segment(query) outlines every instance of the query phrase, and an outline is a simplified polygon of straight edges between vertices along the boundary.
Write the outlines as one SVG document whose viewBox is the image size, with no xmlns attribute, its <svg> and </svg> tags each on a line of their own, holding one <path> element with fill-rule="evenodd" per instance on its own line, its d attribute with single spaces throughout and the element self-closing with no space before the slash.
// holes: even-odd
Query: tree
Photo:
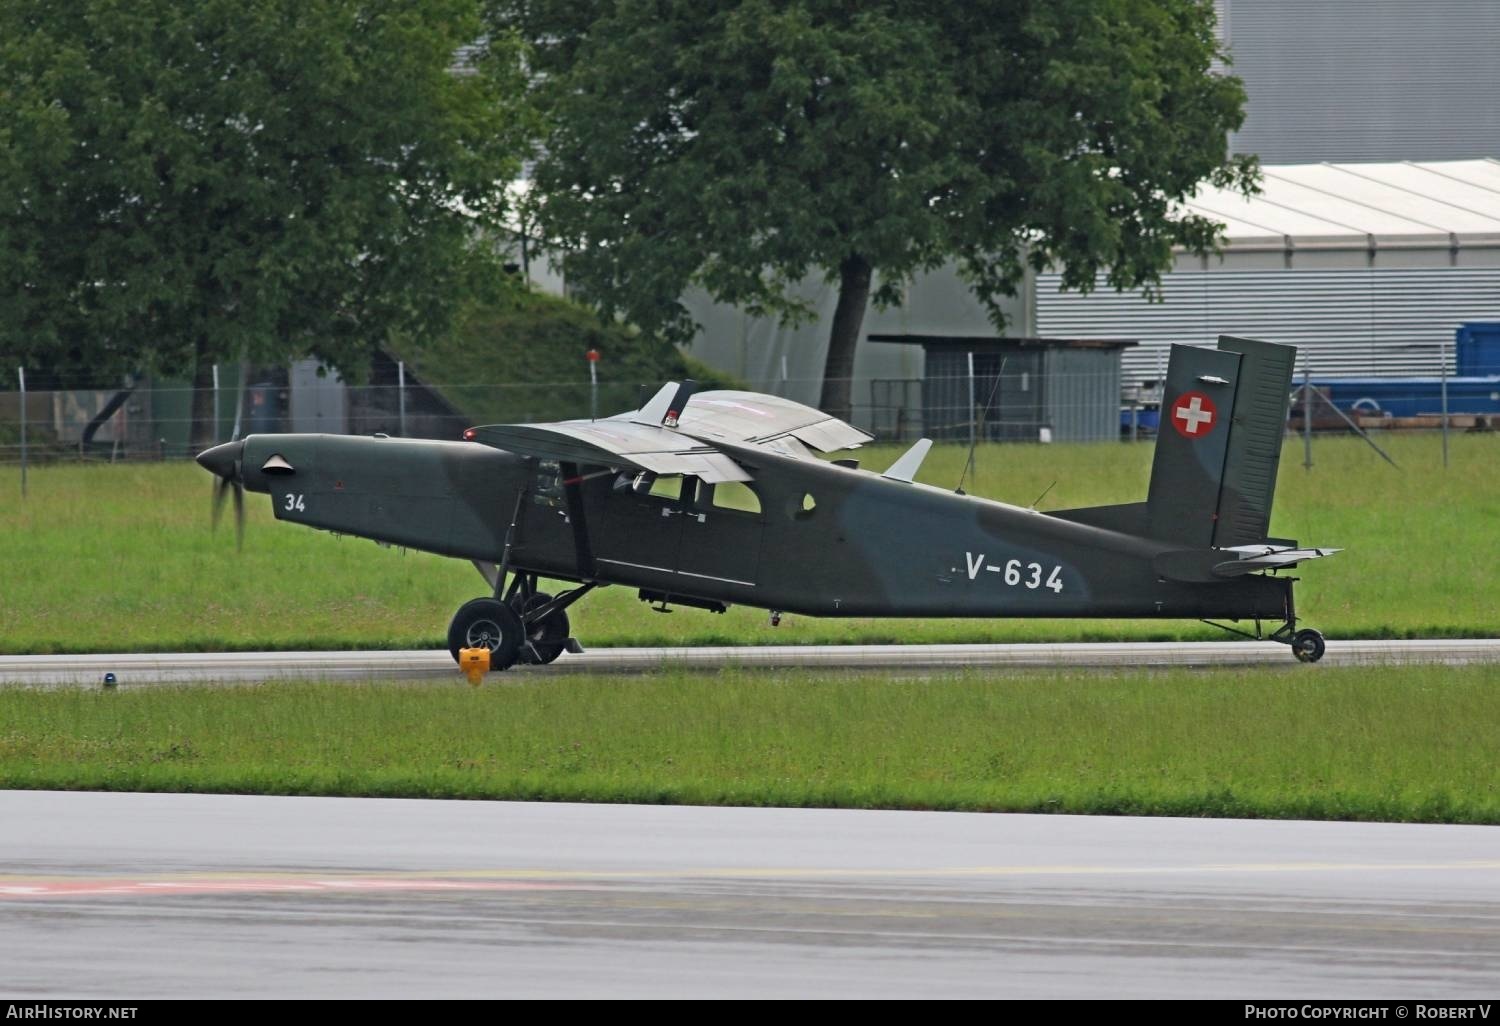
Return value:
<svg viewBox="0 0 1500 1026">
<path fill-rule="evenodd" d="M 915 274 L 954 260 L 1001 326 L 1000 296 L 1013 295 L 1027 268 L 1061 267 L 1066 287 L 1089 290 L 1101 273 L 1114 288 L 1155 287 L 1177 244 L 1201 253 L 1214 246 L 1219 226 L 1173 209 L 1201 181 L 1250 190 L 1257 174 L 1252 160 L 1226 161 L 1226 133 L 1241 123 L 1244 95 L 1239 80 L 1210 70 L 1220 53 L 1208 0 L 875 0 L 858 4 L 821 0 L 500 0 L 490 9 L 494 24 L 522 32 L 532 45 L 533 89 L 548 120 L 535 170 L 535 214 L 563 251 L 567 279 L 602 310 L 685 341 L 695 329 L 680 299 L 691 286 L 756 313 L 797 319 L 811 314 L 788 289 L 814 271 L 839 283 L 821 396 L 824 410 L 847 417 L 855 349 L 868 300 L 891 304 Z"/>
<path fill-rule="evenodd" d="M 282 361 L 310 354 L 355 375 L 374 347 L 394 333 L 425 335 L 445 330 L 463 300 L 499 274 L 483 230 L 497 225 L 504 181 L 516 172 L 523 134 L 514 99 L 521 91 L 515 47 L 501 43 L 476 50 L 472 73 L 454 74 L 455 51 L 481 34 L 474 0 L 210 0 L 9 0 L 0 6 L 0 354 L 40 369 L 104 376 L 143 370 L 206 374 L 215 360 Z M 205 439 L 207 393 L 200 388 L 195 441 Z"/>
</svg>

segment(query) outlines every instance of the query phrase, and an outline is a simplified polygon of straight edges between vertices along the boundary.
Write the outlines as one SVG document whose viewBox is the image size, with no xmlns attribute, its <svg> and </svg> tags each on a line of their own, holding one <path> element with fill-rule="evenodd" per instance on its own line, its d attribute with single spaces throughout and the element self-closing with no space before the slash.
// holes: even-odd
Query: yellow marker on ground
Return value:
<svg viewBox="0 0 1500 1026">
<path fill-rule="evenodd" d="M 484 648 L 466 648 L 459 651 L 459 664 L 462 671 L 466 676 L 472 686 L 478 686 L 486 673 L 490 671 L 491 650 Z"/>
</svg>

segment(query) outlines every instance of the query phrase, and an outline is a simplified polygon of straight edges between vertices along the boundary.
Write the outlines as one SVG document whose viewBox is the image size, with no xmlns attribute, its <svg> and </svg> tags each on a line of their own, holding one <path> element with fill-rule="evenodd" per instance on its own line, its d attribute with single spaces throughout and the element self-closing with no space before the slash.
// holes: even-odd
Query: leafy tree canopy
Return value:
<svg viewBox="0 0 1500 1026">
<path fill-rule="evenodd" d="M 0 6 L 0 350 L 5 362 L 103 375 L 142 369 L 177 371 L 218 359 L 282 360 L 312 354 L 356 375 L 368 349 L 395 333 L 424 335 L 446 329 L 461 301 L 497 275 L 478 229 L 497 225 L 503 182 L 515 173 L 523 134 L 514 99 L 521 93 L 515 47 L 497 43 L 477 52 L 471 74 L 453 74 L 455 52 L 483 31 L 473 0 L 44 0 L 8 0 Z"/>
<path fill-rule="evenodd" d="M 399 344 L 395 350 L 428 385 L 439 389 L 475 423 L 511 423 L 613 415 L 639 406 L 666 381 L 692 377 L 704 388 L 739 388 L 740 383 L 685 356 L 680 349 L 657 335 L 645 334 L 618 323 L 603 323 L 592 311 L 567 299 L 531 291 L 467 309 L 453 333 L 413 351 Z M 592 348 L 601 357 L 594 369 L 598 378 L 597 408 L 593 407 L 587 354 Z"/>
<path fill-rule="evenodd" d="M 604 311 L 683 340 L 696 328 L 679 298 L 693 285 L 754 312 L 793 318 L 807 315 L 787 287 L 817 271 L 840 283 L 840 300 L 831 333 L 822 405 L 847 415 L 855 343 L 867 301 L 893 302 L 913 275 L 953 259 L 1001 324 L 1000 297 L 1014 294 L 1027 268 L 1061 267 L 1066 287 L 1089 290 L 1101 274 L 1114 288 L 1152 287 L 1178 244 L 1199 252 L 1213 247 L 1219 226 L 1198 216 L 1174 215 L 1174 205 L 1206 178 L 1226 187 L 1253 188 L 1254 163 L 1226 160 L 1226 133 L 1241 123 L 1244 94 L 1239 80 L 1210 70 L 1220 53 L 1208 0 L 872 0 L 856 4 L 817 0 L 495 0 L 491 24 L 523 33 L 533 47 L 534 90 L 548 119 L 535 174 L 536 217 L 564 251 L 568 279 Z"/>
</svg>

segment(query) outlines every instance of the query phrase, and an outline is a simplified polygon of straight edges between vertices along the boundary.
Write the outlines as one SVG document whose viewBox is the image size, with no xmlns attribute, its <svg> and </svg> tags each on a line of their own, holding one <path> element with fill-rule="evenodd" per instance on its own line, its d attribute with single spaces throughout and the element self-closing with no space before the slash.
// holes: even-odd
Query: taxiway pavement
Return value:
<svg viewBox="0 0 1500 1026">
<path fill-rule="evenodd" d="M 507 672 L 526 675 L 609 672 L 640 673 L 666 668 L 717 669 L 725 667 L 937 670 L 973 667 L 1146 667 L 1284 665 L 1295 663 L 1288 646 L 1269 642 L 1228 641 L 1224 642 L 940 645 L 844 645 L 642 648 L 602 648 L 564 657 L 548 667 L 518 666 Z M 343 680 L 394 679 L 455 679 L 458 673 L 447 651 L 266 652 L 31 656 L 0 656 L 0 684 L 99 684 L 105 673 L 114 673 L 121 686 L 201 682 L 239 682 L 281 679 Z M 1434 663 L 1452 665 L 1500 661 L 1500 639 L 1329 641 L 1322 666 Z"/>
</svg>

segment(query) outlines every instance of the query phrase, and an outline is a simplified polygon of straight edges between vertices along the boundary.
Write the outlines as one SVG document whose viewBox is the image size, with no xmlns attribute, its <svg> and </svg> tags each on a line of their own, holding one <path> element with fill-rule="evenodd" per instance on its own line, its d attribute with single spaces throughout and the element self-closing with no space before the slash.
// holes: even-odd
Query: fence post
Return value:
<svg viewBox="0 0 1500 1026">
<path fill-rule="evenodd" d="M 1446 339 L 1439 342 L 1442 433 L 1442 442 L 1443 464 L 1445 470 L 1449 465 L 1449 415 L 1446 364 Z"/>
<path fill-rule="evenodd" d="M 602 354 L 592 346 L 585 355 L 589 367 L 590 379 L 590 420 L 598 420 L 598 388 L 597 367 Z"/>
<path fill-rule="evenodd" d="M 220 387 L 219 366 L 216 362 L 212 367 L 213 426 L 212 435 L 213 442 L 217 445 L 219 441 L 220 397 Z"/>
<path fill-rule="evenodd" d="M 26 424 L 27 418 L 25 377 L 24 368 L 18 368 L 19 388 L 21 472 L 21 488 L 23 500 L 27 497 L 27 443 Z"/>
<path fill-rule="evenodd" d="M 404 370 L 404 361 L 398 361 L 398 407 L 399 437 L 407 437 L 406 408 L 406 382 Z"/>
<path fill-rule="evenodd" d="M 1303 411 L 1303 427 L 1305 456 L 1304 467 L 1309 470 L 1313 466 L 1311 440 L 1312 408 L 1312 394 L 1310 380 L 1310 362 L 1304 358 L 1304 382 L 1302 391 Z"/>
</svg>

